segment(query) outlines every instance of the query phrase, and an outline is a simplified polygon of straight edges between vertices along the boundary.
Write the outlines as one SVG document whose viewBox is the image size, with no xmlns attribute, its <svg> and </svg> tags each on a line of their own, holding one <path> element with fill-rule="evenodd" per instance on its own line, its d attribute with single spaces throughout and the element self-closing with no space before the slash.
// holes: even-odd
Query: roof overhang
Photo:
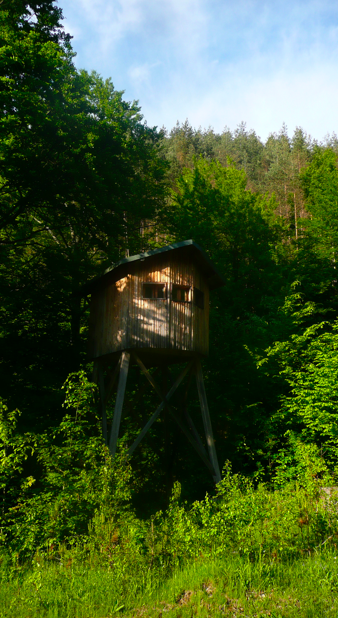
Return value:
<svg viewBox="0 0 338 618">
<path fill-rule="evenodd" d="M 116 281 L 133 272 L 133 267 L 137 262 L 147 260 L 150 258 L 172 251 L 178 252 L 186 257 L 192 257 L 198 264 L 206 278 L 210 289 L 212 290 L 222 286 L 225 284 L 224 280 L 218 272 L 211 261 L 199 245 L 190 239 L 172 244 L 159 248 L 125 258 L 114 264 L 110 267 L 100 276 L 96 277 L 83 286 L 83 295 L 91 294 L 97 287 Z"/>
</svg>

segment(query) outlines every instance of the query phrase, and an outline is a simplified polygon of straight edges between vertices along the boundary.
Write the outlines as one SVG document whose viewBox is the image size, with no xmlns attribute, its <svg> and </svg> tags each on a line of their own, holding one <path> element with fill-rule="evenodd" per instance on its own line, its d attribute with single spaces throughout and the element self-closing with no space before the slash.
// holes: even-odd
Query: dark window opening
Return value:
<svg viewBox="0 0 338 618">
<path fill-rule="evenodd" d="M 197 288 L 194 288 L 194 305 L 202 309 L 204 309 L 204 292 L 203 292 Z"/>
<path fill-rule="evenodd" d="M 166 284 L 160 283 L 144 283 L 143 286 L 143 298 L 148 299 L 165 299 L 166 297 Z"/>
<path fill-rule="evenodd" d="M 190 300 L 190 286 L 175 285 L 175 283 L 172 288 L 172 300 L 178 302 L 189 302 Z"/>
</svg>

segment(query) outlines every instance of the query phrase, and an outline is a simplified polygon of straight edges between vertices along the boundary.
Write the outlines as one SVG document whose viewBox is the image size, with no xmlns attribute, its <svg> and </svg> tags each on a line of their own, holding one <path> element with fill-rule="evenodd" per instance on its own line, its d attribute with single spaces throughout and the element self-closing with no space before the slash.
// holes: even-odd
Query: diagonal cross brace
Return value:
<svg viewBox="0 0 338 618">
<path fill-rule="evenodd" d="M 206 466 L 215 478 L 217 473 L 216 473 L 211 461 L 207 458 L 205 450 L 202 444 L 198 441 L 196 439 L 185 426 L 178 415 L 174 411 L 168 403 L 168 399 L 173 395 L 175 386 L 177 381 L 166 396 L 163 395 L 162 391 L 137 355 L 134 352 L 133 356 L 142 371 L 159 396 L 162 402 L 143 430 L 142 429 L 143 436 L 151 425 L 148 425 L 150 421 L 154 422 L 162 409 L 166 406 L 169 412 L 179 426 L 182 431 L 186 436 Z M 195 361 L 191 361 L 184 371 L 184 375 L 191 369 Z M 127 454 L 131 454 L 139 442 L 135 445 L 140 435 L 129 450 Z M 178 377 L 180 378 L 182 374 Z"/>
<path fill-rule="evenodd" d="M 221 480 L 221 475 L 220 471 L 215 447 L 213 434 L 207 399 L 204 384 L 201 362 L 198 360 L 196 364 L 196 381 L 202 415 L 205 433 L 210 460 L 212 463 L 215 473 L 214 478 L 216 484 Z"/>
<path fill-rule="evenodd" d="M 136 448 L 146 434 L 161 412 L 175 392 L 187 373 L 193 365 L 193 361 L 191 361 L 184 369 L 180 374 L 167 394 L 164 399 L 161 392 L 160 396 L 162 401 L 154 413 L 150 418 L 128 451 L 129 456 L 133 453 Z M 134 357 L 136 361 L 147 378 L 156 391 L 158 387 L 155 381 L 151 375 L 147 370 L 140 359 L 139 359 L 134 352 Z"/>
</svg>

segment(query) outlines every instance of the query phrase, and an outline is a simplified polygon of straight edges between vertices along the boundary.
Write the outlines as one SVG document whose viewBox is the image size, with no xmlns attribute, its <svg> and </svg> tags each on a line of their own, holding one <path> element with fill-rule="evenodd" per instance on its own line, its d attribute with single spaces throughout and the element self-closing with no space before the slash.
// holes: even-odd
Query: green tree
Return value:
<svg viewBox="0 0 338 618">
<path fill-rule="evenodd" d="M 232 135 L 231 146 L 228 156 L 233 159 L 239 169 L 244 170 L 249 180 L 249 185 L 251 189 L 257 189 L 259 185 L 259 181 L 261 174 L 261 161 L 263 153 L 263 145 L 260 139 L 253 130 L 248 131 L 246 127 L 246 123 L 241 122 L 236 128 Z M 227 139 L 226 130 L 223 135 L 223 142 L 226 143 Z"/>
<path fill-rule="evenodd" d="M 336 468 L 338 441 L 337 425 L 338 403 L 337 380 L 337 322 L 318 321 L 306 328 L 306 321 L 318 316 L 318 308 L 312 303 L 304 303 L 294 314 L 295 321 L 300 320 L 297 331 L 284 341 L 276 341 L 267 351 L 267 356 L 259 362 L 261 370 L 274 376 L 274 380 L 280 392 L 278 409 L 272 414 L 269 422 L 271 435 L 275 444 L 274 459 L 279 459 L 278 450 L 294 454 L 297 444 L 313 445 L 317 452 L 321 451 L 323 459 L 332 471 Z"/>
<path fill-rule="evenodd" d="M 96 386 L 88 380 L 83 370 L 69 376 L 64 385 L 66 413 L 58 425 L 38 435 L 30 433 L 22 435 L 17 426 L 17 413 L 11 412 L 0 402 L 0 485 L 2 492 L 0 518 L 3 544 L 22 555 L 31 555 L 40 547 L 71 540 L 87 534 L 90 521 L 99 510 L 101 520 L 108 519 L 111 528 L 119 527 L 118 520 L 124 525 L 132 514 L 129 505 L 133 483 L 130 468 L 123 457 L 112 462 L 108 450 L 102 442 L 99 420 L 97 416 Z"/>
<path fill-rule="evenodd" d="M 309 212 L 311 216 L 307 226 L 310 232 L 311 237 L 319 254 L 324 257 L 329 259 L 331 263 L 333 271 L 336 269 L 336 265 L 338 241 L 338 226 L 337 222 L 338 212 L 338 176 L 337 155 L 333 150 L 317 148 L 313 156 L 311 163 L 302 173 L 302 180 L 306 203 L 306 208 Z"/>
<path fill-rule="evenodd" d="M 3 112 L 0 126 L 1 230 L 1 271 L 3 360 L 2 365 L 2 393 L 11 397 L 16 383 L 16 397 L 21 393 L 19 404 L 25 418 L 27 406 L 31 408 L 31 415 L 52 416 L 54 391 L 70 371 L 78 369 L 80 360 L 84 358 L 84 341 L 81 335 L 82 319 L 87 307 L 79 295 L 82 284 L 129 251 L 136 252 L 141 248 L 140 223 L 144 218 L 153 218 L 165 192 L 164 176 L 166 164 L 159 156 L 159 133 L 143 124 L 138 104 L 125 102 L 122 93 L 115 90 L 111 80 L 102 80 L 99 75 L 75 71 L 69 39 L 60 26 L 61 12 L 48 0 L 40 3 L 16 2 L 10 11 L 7 3 L 0 5 L 3 28 L 3 51 L 1 103 Z M 45 398 L 41 396 L 41 380 L 44 385 Z"/>
<path fill-rule="evenodd" d="M 262 143 L 254 131 L 248 131 L 244 122 L 240 123 L 233 133 L 227 126 L 221 134 L 217 134 L 211 127 L 205 130 L 192 128 L 187 119 L 182 125 L 178 123 L 165 137 L 163 141 L 165 155 L 171 165 L 171 174 L 174 179 L 182 172 L 184 167 L 192 168 L 194 164 L 194 157 L 201 155 L 208 161 L 217 160 L 225 167 L 227 167 L 229 158 L 234 161 L 238 169 L 244 170 L 251 188 L 257 187 L 261 172 L 261 160 L 264 148 Z"/>
<path fill-rule="evenodd" d="M 65 80 L 68 88 L 72 88 L 72 81 L 75 77 L 69 36 L 65 34 L 60 23 L 62 12 L 49 0 L 38 2 L 28 2 L 24 0 L 5 0 L 0 7 L 0 47 L 1 51 L 0 76 L 0 176 L 1 182 L 0 227 L 5 230 L 10 226 L 18 226 L 19 220 L 24 219 L 27 226 L 25 230 L 20 226 L 20 232 L 16 231 L 18 239 L 30 235 L 31 231 L 26 218 L 28 213 L 36 210 L 52 187 L 56 188 L 59 180 L 57 172 L 56 155 L 61 138 L 57 130 L 63 110 L 66 106 L 64 92 Z"/>
<path fill-rule="evenodd" d="M 271 194 L 274 193 L 278 204 L 278 214 L 283 217 L 289 222 L 290 239 L 297 241 L 304 231 L 303 220 L 307 215 L 304 202 L 304 198 L 300 176 L 300 172 L 310 162 L 312 151 L 312 141 L 300 127 L 296 128 L 292 139 L 288 135 L 287 128 L 284 124 L 279 134 L 271 134 L 266 142 L 262 164 L 265 173 L 261 175 L 259 186 L 261 190 L 267 191 Z"/>
<path fill-rule="evenodd" d="M 233 285 L 237 285 L 246 290 L 240 310 L 244 312 L 246 307 L 253 307 L 257 304 L 254 299 L 254 295 L 259 292 L 259 281 L 264 272 L 264 266 L 271 261 L 273 253 L 272 246 L 282 229 L 273 217 L 274 200 L 246 190 L 247 180 L 245 172 L 237 170 L 234 164 L 225 168 L 217 161 L 207 162 L 202 158 L 196 159 L 194 169 L 185 169 L 182 175 L 177 181 L 177 190 L 172 192 L 172 201 L 167 224 L 175 234 L 185 238 L 191 236 L 207 250 L 225 274 L 227 280 Z"/>
</svg>

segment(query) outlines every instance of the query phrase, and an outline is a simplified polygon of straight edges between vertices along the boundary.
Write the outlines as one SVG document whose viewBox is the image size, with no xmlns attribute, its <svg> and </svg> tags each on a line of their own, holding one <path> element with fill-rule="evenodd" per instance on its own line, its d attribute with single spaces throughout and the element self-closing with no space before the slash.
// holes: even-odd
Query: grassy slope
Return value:
<svg viewBox="0 0 338 618">
<path fill-rule="evenodd" d="M 277 618 L 287 618 L 296 616 L 319 617 L 323 616 L 336 618 L 338 613 L 337 589 L 338 585 L 338 569 L 336 557 L 331 553 L 319 554 L 286 564 L 275 562 L 266 563 L 262 561 L 255 564 L 246 559 L 224 559 L 190 566 L 157 590 L 151 602 L 146 603 L 140 608 L 127 613 L 128 616 L 180 616 L 184 617 L 197 616 L 248 616 L 252 617 L 271 616 Z"/>
<path fill-rule="evenodd" d="M 288 562 L 261 559 L 255 562 L 236 556 L 194 561 L 164 582 L 152 581 L 146 572 L 144 577 L 145 591 L 140 595 L 134 587 L 132 578 L 122 596 L 117 589 L 114 575 L 111 569 L 67 564 L 36 564 L 32 570 L 16 575 L 11 581 L 3 582 L 0 589 L 0 618 L 32 617 L 37 618 L 107 618 L 118 614 L 129 618 L 139 616 L 145 617 L 176 616 L 188 617 L 195 616 L 237 616 L 286 618 L 299 616 L 318 618 L 322 616 L 336 618 L 338 614 L 338 566 L 335 554 L 331 549 Z"/>
</svg>

